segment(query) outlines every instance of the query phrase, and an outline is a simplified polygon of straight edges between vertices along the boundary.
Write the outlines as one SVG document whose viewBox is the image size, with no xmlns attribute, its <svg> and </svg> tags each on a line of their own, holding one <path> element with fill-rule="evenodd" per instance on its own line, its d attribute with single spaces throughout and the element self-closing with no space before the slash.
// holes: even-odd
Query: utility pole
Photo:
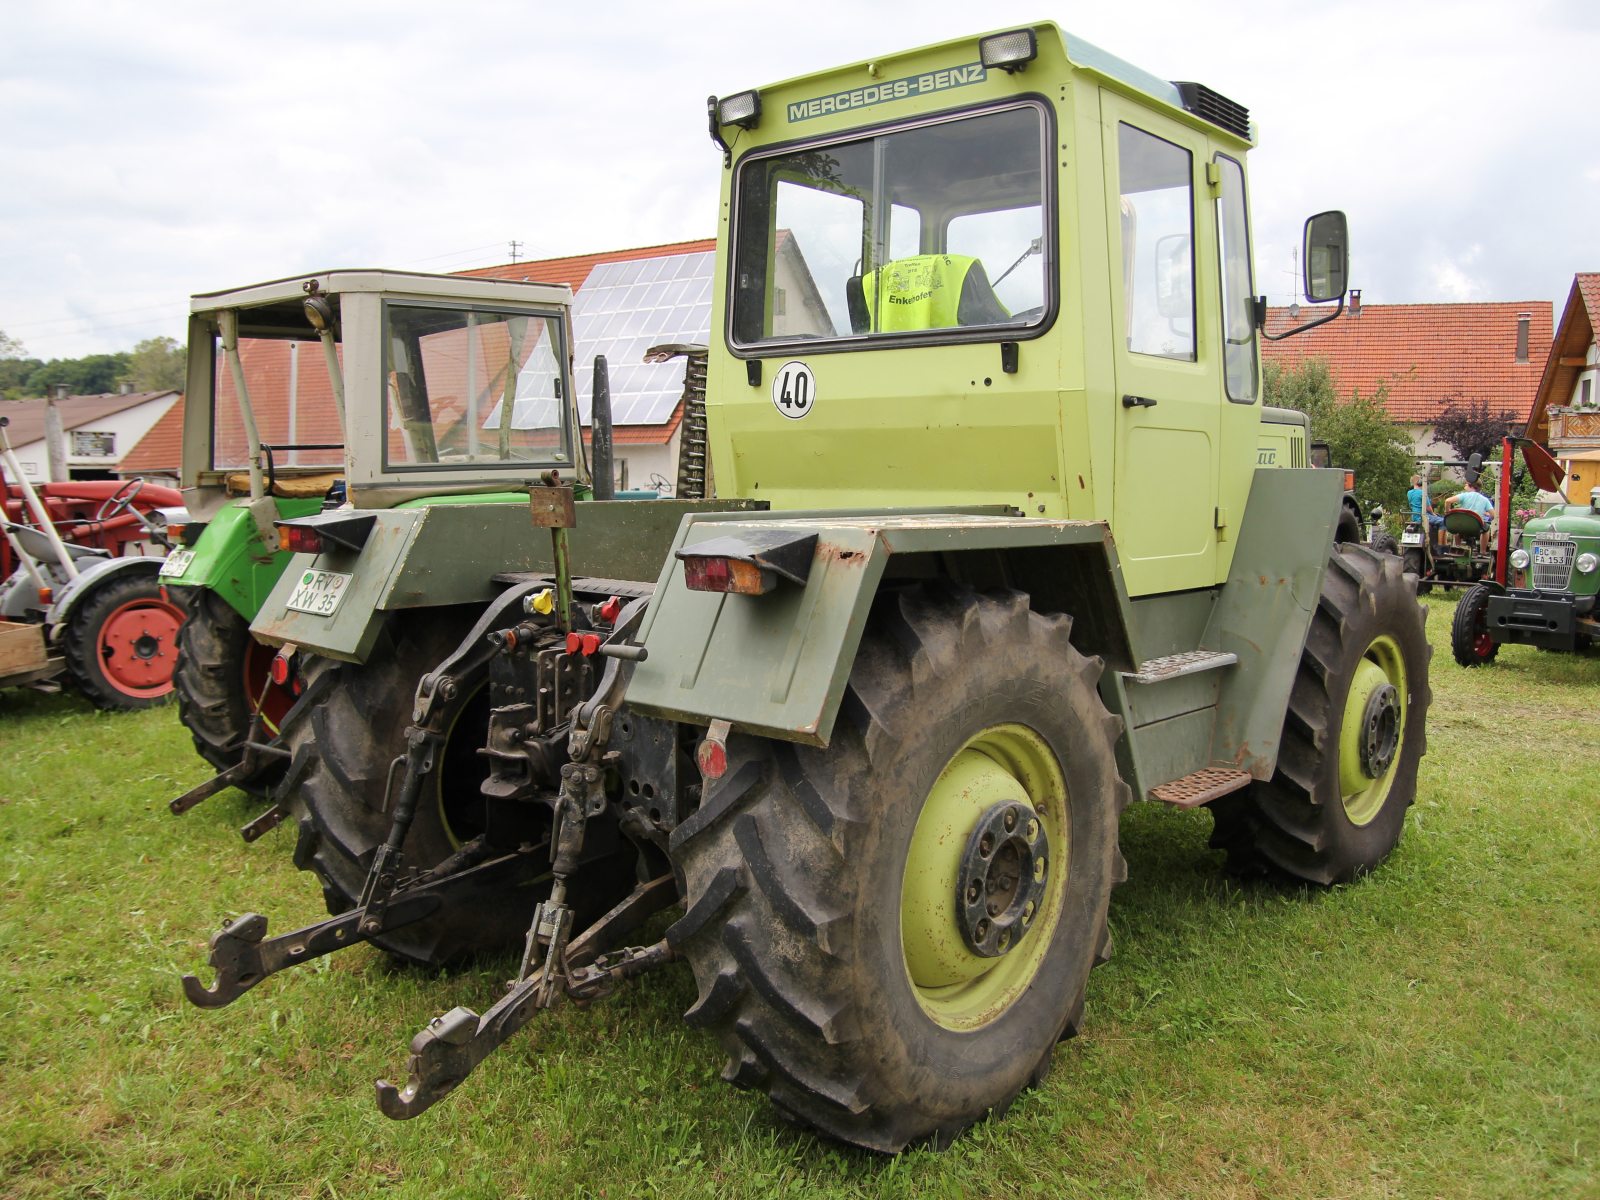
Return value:
<svg viewBox="0 0 1600 1200">
<path fill-rule="evenodd" d="M 56 400 L 68 398 L 68 384 L 54 384 L 50 389 L 51 395 L 47 396 L 45 414 L 45 438 L 50 482 L 69 482 L 65 433 L 60 412 L 56 405 Z"/>
<path fill-rule="evenodd" d="M 512 263 L 518 263 L 524 243 L 517 240 L 511 240 L 509 244 L 510 246 L 510 258 Z"/>
</svg>

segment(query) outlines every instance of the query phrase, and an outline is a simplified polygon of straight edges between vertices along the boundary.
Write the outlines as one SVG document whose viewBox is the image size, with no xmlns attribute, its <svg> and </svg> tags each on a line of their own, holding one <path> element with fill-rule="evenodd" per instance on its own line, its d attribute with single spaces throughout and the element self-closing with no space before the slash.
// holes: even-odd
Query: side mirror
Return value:
<svg viewBox="0 0 1600 1200">
<path fill-rule="evenodd" d="M 1160 238 L 1156 244 L 1156 299 L 1159 316 L 1170 319 L 1189 319 L 1193 314 L 1190 238 L 1184 234 L 1172 234 Z"/>
<path fill-rule="evenodd" d="M 1348 245 L 1347 219 L 1342 211 L 1334 210 L 1313 216 L 1305 222 L 1303 256 L 1305 296 L 1310 303 L 1323 303 L 1341 299 L 1347 291 Z"/>
</svg>

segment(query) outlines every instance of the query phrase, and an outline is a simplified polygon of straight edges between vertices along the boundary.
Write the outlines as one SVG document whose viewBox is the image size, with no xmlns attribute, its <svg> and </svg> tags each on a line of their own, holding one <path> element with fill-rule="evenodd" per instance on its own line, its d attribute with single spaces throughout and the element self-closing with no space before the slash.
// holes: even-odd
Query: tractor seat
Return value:
<svg viewBox="0 0 1600 1200">
<path fill-rule="evenodd" d="M 1472 509 L 1458 508 L 1445 513 L 1444 527 L 1447 532 L 1456 536 L 1472 538 L 1480 536 L 1486 532 L 1487 525 L 1482 516 Z"/>
<path fill-rule="evenodd" d="M 29 556 L 49 563 L 57 562 L 56 552 L 45 534 L 35 528 L 7 522 L 5 530 L 16 537 L 18 543 Z M 76 544 L 71 542 L 63 542 L 68 555 L 75 562 L 82 559 L 112 557 L 108 550 Z"/>
</svg>

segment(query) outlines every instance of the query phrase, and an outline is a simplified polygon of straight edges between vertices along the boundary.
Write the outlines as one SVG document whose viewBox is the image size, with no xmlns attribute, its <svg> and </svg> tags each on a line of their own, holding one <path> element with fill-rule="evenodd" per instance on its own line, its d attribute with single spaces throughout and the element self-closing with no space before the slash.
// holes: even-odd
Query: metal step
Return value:
<svg viewBox="0 0 1600 1200">
<path fill-rule="evenodd" d="M 1253 782 L 1253 776 L 1237 768 L 1207 767 L 1152 789 L 1149 794 L 1150 799 L 1164 802 L 1185 809 L 1197 807 L 1244 787 Z"/>
<path fill-rule="evenodd" d="M 1235 653 L 1203 650 L 1193 650 L 1144 661 L 1137 672 L 1123 672 L 1124 677 L 1129 683 L 1152 684 L 1187 675 L 1236 664 L 1239 659 Z"/>
</svg>

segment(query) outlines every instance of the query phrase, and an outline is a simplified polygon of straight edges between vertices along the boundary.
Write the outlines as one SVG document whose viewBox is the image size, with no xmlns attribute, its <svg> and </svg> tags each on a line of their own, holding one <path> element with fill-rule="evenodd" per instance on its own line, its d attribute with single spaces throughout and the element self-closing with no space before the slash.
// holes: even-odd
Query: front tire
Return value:
<svg viewBox="0 0 1600 1200">
<path fill-rule="evenodd" d="M 1229 870 L 1244 875 L 1276 874 L 1298 881 L 1327 885 L 1347 882 L 1375 868 L 1396 846 L 1415 793 L 1418 764 L 1426 749 L 1425 718 L 1431 699 L 1427 668 L 1432 655 L 1425 628 L 1427 608 L 1416 600 L 1397 560 L 1358 546 L 1335 546 L 1292 690 L 1273 778 L 1211 803 L 1215 824 L 1210 846 L 1227 850 Z"/>
<path fill-rule="evenodd" d="M 1494 593 L 1492 589 L 1480 584 L 1469 589 L 1458 602 L 1452 622 L 1451 637 L 1452 656 L 1461 667 L 1476 667 L 1492 662 L 1497 656 L 1499 648 L 1488 629 L 1486 618 L 1488 600 Z"/>
<path fill-rule="evenodd" d="M 101 710 L 137 710 L 165 704 L 173 689 L 172 674 L 176 658 L 176 636 L 186 614 L 183 608 L 169 596 L 155 574 L 118 575 L 95 587 L 75 607 L 68 618 L 62 640 L 67 669 L 76 686 Z"/>
<path fill-rule="evenodd" d="M 854 664 L 843 708 L 827 750 L 744 736 L 729 741 L 728 771 L 671 839 L 672 858 L 687 882 L 686 915 L 667 935 L 693 965 L 700 996 L 685 1021 L 712 1030 L 729 1054 L 724 1080 L 765 1094 L 784 1117 L 864 1148 L 893 1153 L 918 1140 L 942 1144 L 1043 1077 L 1058 1039 L 1077 1033 L 1089 971 L 1109 954 L 1109 889 L 1127 875 L 1117 844 L 1117 814 L 1132 796 L 1116 771 L 1113 747 L 1121 727 L 1095 690 L 1102 666 L 1069 644 L 1070 618 L 1033 613 L 1023 592 L 977 594 L 946 582 L 880 595 Z M 963 848 L 975 844 L 985 814 L 1013 804 L 1027 829 L 1035 813 L 1054 857 L 1034 869 L 1033 915 L 1000 956 L 974 954 L 958 928 Z M 1002 888 L 976 894 L 1001 897 L 1023 922 L 1027 907 Z"/>
</svg>

